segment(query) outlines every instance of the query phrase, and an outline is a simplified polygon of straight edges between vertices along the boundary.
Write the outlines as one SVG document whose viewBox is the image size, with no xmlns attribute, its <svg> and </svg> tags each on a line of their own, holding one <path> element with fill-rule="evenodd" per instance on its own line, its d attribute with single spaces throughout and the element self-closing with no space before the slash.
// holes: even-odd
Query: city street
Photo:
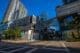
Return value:
<svg viewBox="0 0 80 53">
<path fill-rule="evenodd" d="M 80 0 L 0 0 L 0 53 L 80 53 Z"/>
<path fill-rule="evenodd" d="M 59 41 L 40 41 L 38 42 L 33 42 L 19 45 L 17 44 L 4 44 L 3 46 L 3 43 L 1 43 L 0 48 L 0 53 L 69 53 L 69 50 L 68 49 L 63 42 Z"/>
</svg>

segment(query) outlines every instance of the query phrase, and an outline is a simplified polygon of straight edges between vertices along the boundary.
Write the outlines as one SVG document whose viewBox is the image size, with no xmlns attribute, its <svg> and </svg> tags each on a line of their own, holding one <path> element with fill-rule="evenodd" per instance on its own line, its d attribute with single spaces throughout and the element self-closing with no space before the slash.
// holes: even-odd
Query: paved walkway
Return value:
<svg viewBox="0 0 80 53">
<path fill-rule="evenodd" d="M 71 53 L 80 53 L 80 42 L 65 42 L 66 47 L 68 48 Z"/>
<path fill-rule="evenodd" d="M 29 41 L 25 40 L 1 40 L 4 42 L 15 43 L 25 43 Z"/>
</svg>

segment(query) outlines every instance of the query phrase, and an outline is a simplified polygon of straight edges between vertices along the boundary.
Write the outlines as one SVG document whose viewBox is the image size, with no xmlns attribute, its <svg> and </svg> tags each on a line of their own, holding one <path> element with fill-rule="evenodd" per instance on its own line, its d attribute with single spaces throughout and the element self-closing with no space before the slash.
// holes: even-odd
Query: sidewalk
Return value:
<svg viewBox="0 0 80 53">
<path fill-rule="evenodd" d="M 18 44 L 27 44 L 32 43 L 39 42 L 39 40 L 32 41 L 28 40 L 2 40 L 2 42 L 7 43 Z"/>
<path fill-rule="evenodd" d="M 25 43 L 29 41 L 24 40 L 2 40 L 2 42 L 14 43 Z"/>
<path fill-rule="evenodd" d="M 21 40 L 3 40 L 1 41 L 7 43 L 11 43 L 18 44 L 16 43 L 21 44 L 25 44 L 34 45 L 38 45 L 51 46 L 59 46 L 57 47 L 61 46 L 61 43 L 60 42 L 64 43 L 66 46 L 66 47 L 73 48 L 80 48 L 80 42 L 71 42 L 59 41 L 40 41 L 36 40 L 38 41 L 33 41 Z"/>
<path fill-rule="evenodd" d="M 65 44 L 67 47 L 76 48 L 80 48 L 80 42 L 65 42 Z"/>
<path fill-rule="evenodd" d="M 80 53 L 80 42 L 65 42 L 66 47 L 70 50 L 70 53 Z"/>
</svg>

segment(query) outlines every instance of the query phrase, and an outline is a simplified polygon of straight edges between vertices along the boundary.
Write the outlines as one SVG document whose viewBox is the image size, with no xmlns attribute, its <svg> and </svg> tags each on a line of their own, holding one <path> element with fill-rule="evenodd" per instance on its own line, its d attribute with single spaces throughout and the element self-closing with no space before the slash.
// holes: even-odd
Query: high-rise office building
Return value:
<svg viewBox="0 0 80 53">
<path fill-rule="evenodd" d="M 6 13 L 5 13 L 3 22 L 7 22 L 12 21 L 16 19 L 22 18 L 27 16 L 27 11 L 23 4 L 18 0 L 11 0 L 9 6 L 8 4 L 8 9 L 6 11 Z"/>
</svg>

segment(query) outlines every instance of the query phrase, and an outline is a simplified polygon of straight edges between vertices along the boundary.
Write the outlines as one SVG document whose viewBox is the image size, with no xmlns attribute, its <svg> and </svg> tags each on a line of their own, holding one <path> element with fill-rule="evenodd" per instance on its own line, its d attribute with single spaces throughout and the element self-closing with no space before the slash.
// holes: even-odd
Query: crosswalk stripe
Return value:
<svg viewBox="0 0 80 53">
<path fill-rule="evenodd" d="M 11 48 L 15 48 L 13 47 L 10 47 L 1 49 L 0 50 L 10 49 Z"/>
<path fill-rule="evenodd" d="M 7 53 L 4 51 L 0 51 L 0 53 Z"/>
<path fill-rule="evenodd" d="M 66 52 L 69 53 L 71 52 L 69 50 L 63 42 L 60 42 L 63 46 L 64 47 Z"/>
<path fill-rule="evenodd" d="M 43 48 L 41 49 L 46 49 L 58 51 L 67 51 L 65 49 L 61 49 L 49 48 Z"/>
<path fill-rule="evenodd" d="M 9 52 L 7 53 L 12 53 L 18 51 L 28 48 L 30 47 L 24 47 L 22 48 L 16 49 Z"/>
<path fill-rule="evenodd" d="M 17 46 L 15 47 L 11 47 L 0 49 L 1 50 L 9 49 L 12 48 L 16 48 L 21 46 Z"/>
<path fill-rule="evenodd" d="M 24 53 L 31 53 L 37 50 L 39 48 L 35 48 L 33 49 L 32 49 Z"/>
</svg>

